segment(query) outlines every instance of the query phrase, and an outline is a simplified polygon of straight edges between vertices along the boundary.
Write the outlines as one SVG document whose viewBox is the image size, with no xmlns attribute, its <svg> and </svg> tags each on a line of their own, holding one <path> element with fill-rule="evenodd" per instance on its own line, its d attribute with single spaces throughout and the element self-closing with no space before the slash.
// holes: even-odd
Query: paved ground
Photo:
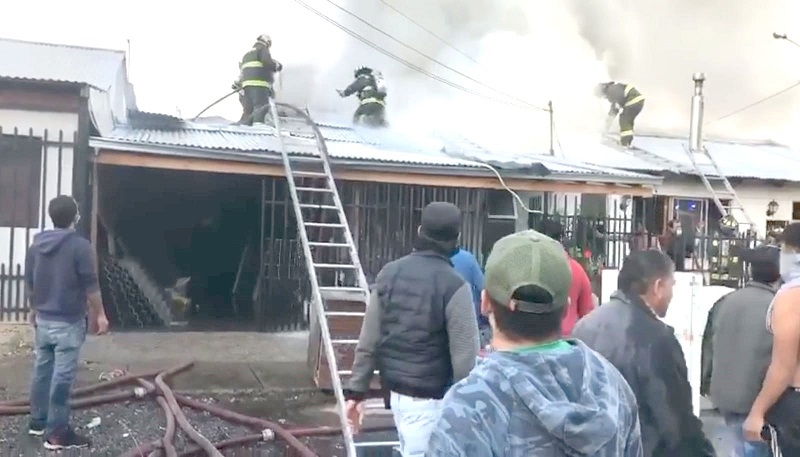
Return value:
<svg viewBox="0 0 800 457">
<path fill-rule="evenodd" d="M 172 366 L 181 362 L 195 360 L 195 366 L 190 372 L 176 377 L 171 383 L 174 388 L 202 401 L 216 403 L 228 408 L 291 426 L 337 425 L 337 420 L 330 398 L 314 390 L 305 361 L 307 345 L 305 333 L 270 334 L 229 332 L 221 333 L 116 333 L 102 337 L 90 337 L 86 344 L 78 384 L 94 384 L 102 373 L 117 369 L 133 372 Z M 154 402 L 145 401 L 104 406 L 75 413 L 75 424 L 94 439 L 96 445 L 90 456 L 116 456 L 138 443 L 155 440 L 163 433 L 163 414 Z M 26 396 L 30 367 L 30 336 L 26 326 L 0 326 L 0 399 Z M 0 417 L 0 457 L 37 456 L 41 444 L 21 434 L 27 418 L 20 417 Z M 229 425 L 214 418 L 187 410 L 187 417 L 200 433 L 214 441 L 253 433 L 243 428 Z M 314 450 L 326 457 L 343 455 L 338 440 L 318 439 L 309 443 Z M 710 437 L 722 421 L 712 411 L 704 411 L 703 418 L 706 431 Z M 280 451 L 268 445 L 256 449 L 250 455 L 260 456 L 283 455 Z M 85 428 L 95 418 L 100 418 L 100 425 L 91 429 Z M 721 443 L 717 442 L 719 455 L 727 455 Z M 178 445 L 186 442 L 185 437 L 179 436 Z M 382 435 L 379 439 L 392 439 Z"/>
</svg>

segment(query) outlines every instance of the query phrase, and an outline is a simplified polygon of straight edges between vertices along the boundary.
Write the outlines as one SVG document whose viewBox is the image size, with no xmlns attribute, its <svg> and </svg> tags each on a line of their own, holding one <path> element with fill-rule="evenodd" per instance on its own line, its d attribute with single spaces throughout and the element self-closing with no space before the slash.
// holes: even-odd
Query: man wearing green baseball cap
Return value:
<svg viewBox="0 0 800 457">
<path fill-rule="evenodd" d="M 571 282 L 571 270 L 563 247 L 556 241 L 536 231 L 529 230 L 506 236 L 496 242 L 486 262 L 484 288 L 481 299 L 481 312 L 488 317 L 493 331 L 493 352 L 464 379 L 453 386 L 444 397 L 442 415 L 430 440 L 427 456 L 471 456 L 584 455 L 598 457 L 641 457 L 642 449 L 637 407 L 633 392 L 616 368 L 581 342 L 561 338 L 561 320 L 569 301 L 568 294 Z"/>
</svg>

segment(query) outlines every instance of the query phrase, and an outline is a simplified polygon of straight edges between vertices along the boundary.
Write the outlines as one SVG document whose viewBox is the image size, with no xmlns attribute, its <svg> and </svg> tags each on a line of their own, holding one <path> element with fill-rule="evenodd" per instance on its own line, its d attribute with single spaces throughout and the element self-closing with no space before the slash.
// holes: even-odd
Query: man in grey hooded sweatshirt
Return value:
<svg viewBox="0 0 800 457">
<path fill-rule="evenodd" d="M 61 195 L 48 202 L 48 210 L 54 229 L 43 231 L 35 236 L 27 254 L 25 266 L 25 285 L 31 308 L 31 321 L 35 328 L 35 357 L 30 396 L 31 418 L 28 431 L 30 435 L 44 436 L 44 447 L 52 451 L 90 447 L 91 441 L 86 437 L 76 434 L 69 424 L 70 407 L 68 401 L 77 370 L 80 350 L 85 340 L 89 323 L 99 335 L 108 331 L 108 322 L 102 304 L 93 252 L 90 242 L 75 232 L 74 227 L 79 219 L 78 207 L 73 197 Z"/>
<path fill-rule="evenodd" d="M 426 455 L 453 457 L 517 457 L 544 456 L 641 457 L 643 453 L 635 395 L 618 370 L 603 358 L 579 341 L 562 339 L 561 321 L 568 304 L 571 272 L 567 256 L 561 244 L 536 231 L 530 230 L 506 236 L 495 243 L 486 263 L 484 288 L 481 301 L 481 312 L 488 316 L 493 332 L 493 352 L 464 379 L 453 386 L 444 398 L 442 415 L 432 435 Z"/>
</svg>

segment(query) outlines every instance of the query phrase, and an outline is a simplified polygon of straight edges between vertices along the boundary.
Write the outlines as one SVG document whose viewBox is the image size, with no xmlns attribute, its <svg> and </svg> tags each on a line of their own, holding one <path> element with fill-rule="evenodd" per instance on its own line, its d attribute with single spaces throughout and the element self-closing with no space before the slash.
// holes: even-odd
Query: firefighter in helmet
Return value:
<svg viewBox="0 0 800 457">
<path fill-rule="evenodd" d="M 620 139 L 620 144 L 625 147 L 631 147 L 634 136 L 634 122 L 637 116 L 641 113 L 644 104 L 645 98 L 633 85 L 624 83 L 614 82 L 608 82 L 597 85 L 597 94 L 606 99 L 611 103 L 611 107 L 606 127 L 607 132 L 614 117 L 619 113 Z"/>
<path fill-rule="evenodd" d="M 387 93 L 383 77 L 380 73 L 370 68 L 362 66 L 353 71 L 355 80 L 344 90 L 337 90 L 337 93 L 344 98 L 356 93 L 359 100 L 359 105 L 354 114 L 353 118 L 353 122 L 373 126 L 381 127 L 386 125 L 385 110 L 386 105 L 385 100 Z"/>
<path fill-rule="evenodd" d="M 282 71 L 282 65 L 272 58 L 270 51 L 272 40 L 268 35 L 262 34 L 256 40 L 252 48 L 245 53 L 240 64 L 241 77 L 239 85 L 242 89 L 243 95 L 243 123 L 247 125 L 262 124 L 269 110 L 269 99 L 274 96 L 274 73 Z"/>
</svg>

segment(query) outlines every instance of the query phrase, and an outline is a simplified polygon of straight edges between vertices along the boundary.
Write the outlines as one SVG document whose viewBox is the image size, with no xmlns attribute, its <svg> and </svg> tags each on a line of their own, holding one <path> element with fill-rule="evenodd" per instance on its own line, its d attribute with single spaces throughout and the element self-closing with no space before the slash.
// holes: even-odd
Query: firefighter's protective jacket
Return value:
<svg viewBox="0 0 800 457">
<path fill-rule="evenodd" d="M 375 103 L 385 105 L 385 101 L 386 95 L 378 91 L 376 82 L 374 76 L 368 75 L 360 75 L 341 93 L 346 97 L 356 93 L 361 104 Z"/>
<path fill-rule="evenodd" d="M 268 47 L 263 45 L 257 44 L 243 56 L 240 68 L 242 74 L 241 83 L 242 87 L 260 87 L 271 88 L 274 81 L 274 73 L 281 70 L 281 65 L 271 57 L 270 51 Z"/>
<path fill-rule="evenodd" d="M 605 93 L 606 98 L 612 105 L 608 115 L 613 116 L 626 107 L 630 106 L 643 101 L 645 98 L 633 85 L 621 83 L 613 83 L 606 88 Z"/>
</svg>

